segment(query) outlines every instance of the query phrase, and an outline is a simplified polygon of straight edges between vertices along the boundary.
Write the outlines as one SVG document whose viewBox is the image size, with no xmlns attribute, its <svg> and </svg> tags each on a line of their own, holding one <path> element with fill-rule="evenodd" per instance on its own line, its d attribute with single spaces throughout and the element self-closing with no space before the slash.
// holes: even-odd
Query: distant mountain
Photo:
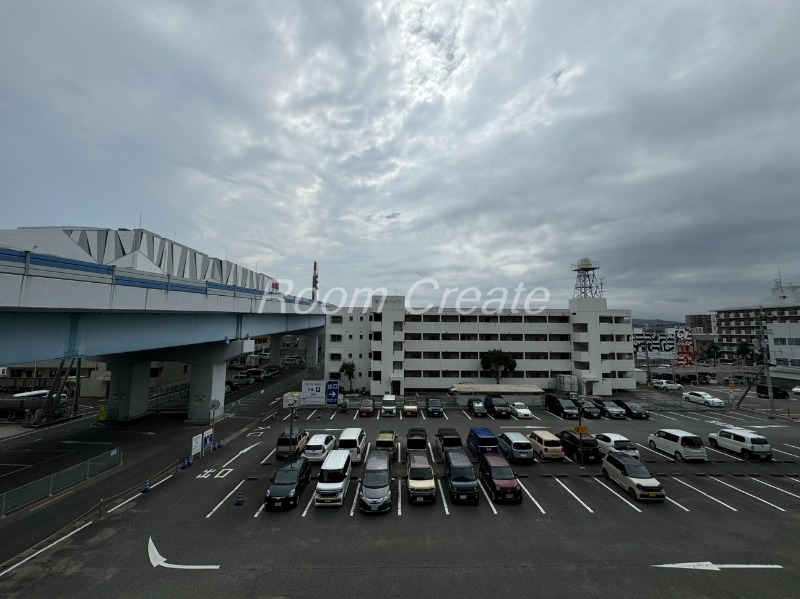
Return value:
<svg viewBox="0 0 800 599">
<path fill-rule="evenodd" d="M 659 319 L 633 319 L 633 326 L 641 326 L 645 325 L 649 327 L 658 327 L 667 328 L 680 327 L 685 326 L 685 322 L 675 321 L 670 321 Z"/>
</svg>

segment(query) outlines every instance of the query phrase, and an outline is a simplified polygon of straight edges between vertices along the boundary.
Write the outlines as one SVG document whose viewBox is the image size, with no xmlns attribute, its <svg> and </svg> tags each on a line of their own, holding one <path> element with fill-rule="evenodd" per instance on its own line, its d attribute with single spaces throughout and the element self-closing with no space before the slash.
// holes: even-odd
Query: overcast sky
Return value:
<svg viewBox="0 0 800 599">
<path fill-rule="evenodd" d="M 574 286 L 573 264 L 584 255 L 598 261 L 609 306 L 632 309 L 634 317 L 682 319 L 684 314 L 766 301 L 780 267 L 784 283 L 800 282 L 797 242 L 800 216 L 800 2 L 679 2 L 387 1 L 163 2 L 26 0 L 0 2 L 0 193 L 4 227 L 73 225 L 147 229 L 207 253 L 307 287 L 314 259 L 320 263 L 320 291 L 383 286 L 402 295 L 419 279 L 433 277 L 444 288 L 547 287 L 550 307 L 566 307 Z M 430 285 L 413 297 L 430 298 Z"/>
</svg>

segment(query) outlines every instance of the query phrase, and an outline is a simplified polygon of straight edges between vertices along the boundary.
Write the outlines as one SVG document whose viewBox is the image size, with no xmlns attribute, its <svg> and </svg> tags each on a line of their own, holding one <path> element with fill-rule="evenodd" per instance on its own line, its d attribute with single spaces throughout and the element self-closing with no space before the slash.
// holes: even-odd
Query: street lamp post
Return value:
<svg viewBox="0 0 800 599">
<path fill-rule="evenodd" d="M 293 425 L 295 405 L 295 399 L 289 399 L 290 416 L 289 421 L 290 421 L 289 434 L 289 456 L 290 460 L 293 456 L 294 451 L 293 440 Z"/>
</svg>

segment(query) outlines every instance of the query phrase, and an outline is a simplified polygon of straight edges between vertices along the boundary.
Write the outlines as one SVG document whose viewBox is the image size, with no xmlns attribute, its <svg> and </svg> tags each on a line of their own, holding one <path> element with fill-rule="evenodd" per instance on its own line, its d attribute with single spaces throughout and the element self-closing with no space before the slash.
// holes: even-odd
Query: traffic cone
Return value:
<svg viewBox="0 0 800 599">
<path fill-rule="evenodd" d="M 142 493 L 149 493 L 151 490 L 150 484 L 148 479 L 142 491 Z"/>
<path fill-rule="evenodd" d="M 241 490 L 238 494 L 235 504 L 237 506 L 241 506 L 245 503 L 244 502 Z"/>
<path fill-rule="evenodd" d="M 189 466 L 189 460 L 190 459 L 186 458 L 182 467 L 184 470 L 188 468 Z"/>
</svg>

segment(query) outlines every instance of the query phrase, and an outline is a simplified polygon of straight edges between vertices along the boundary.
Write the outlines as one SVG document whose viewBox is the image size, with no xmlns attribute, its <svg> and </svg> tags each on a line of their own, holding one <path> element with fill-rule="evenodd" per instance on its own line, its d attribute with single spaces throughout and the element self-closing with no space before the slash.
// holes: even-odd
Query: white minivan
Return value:
<svg viewBox="0 0 800 599">
<path fill-rule="evenodd" d="M 345 449 L 349 451 L 351 459 L 353 463 L 361 463 L 364 457 L 366 441 L 366 434 L 364 430 L 360 428 L 345 428 L 342 432 L 337 443 L 337 449 Z"/>
<path fill-rule="evenodd" d="M 677 461 L 688 460 L 707 460 L 707 453 L 702 438 L 695 434 L 677 429 L 661 429 L 648 436 L 648 444 L 651 449 L 657 449 L 665 452 L 674 457 Z"/>
<path fill-rule="evenodd" d="M 322 465 L 314 495 L 314 505 L 319 507 L 324 506 L 343 506 L 350 481 L 352 468 L 350 454 L 347 450 L 341 450 L 337 449 L 330 452 Z"/>
</svg>

